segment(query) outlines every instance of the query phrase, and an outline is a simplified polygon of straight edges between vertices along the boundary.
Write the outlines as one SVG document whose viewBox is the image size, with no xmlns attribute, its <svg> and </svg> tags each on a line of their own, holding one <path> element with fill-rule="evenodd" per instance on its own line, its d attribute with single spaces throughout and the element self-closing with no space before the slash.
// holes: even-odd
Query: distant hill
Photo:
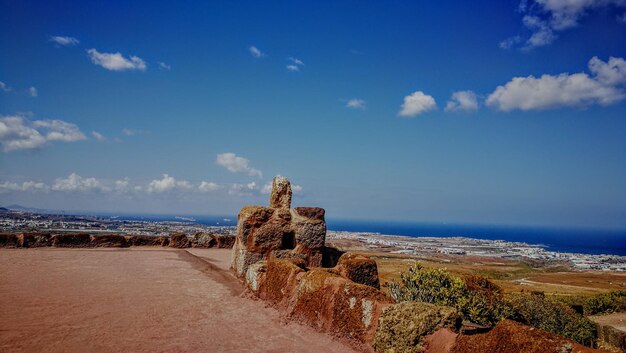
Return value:
<svg viewBox="0 0 626 353">
<path fill-rule="evenodd" d="M 6 208 L 2 207 L 0 207 L 0 213 L 5 212 L 9 212 L 10 210 Z"/>
<path fill-rule="evenodd" d="M 5 209 L 8 211 L 18 211 L 22 212 L 41 213 L 47 214 L 52 213 L 61 213 L 61 212 L 53 210 L 36 208 L 21 206 L 22 205 L 12 204 L 14 205 L 9 205 L 1 208 L 1 209 Z"/>
</svg>

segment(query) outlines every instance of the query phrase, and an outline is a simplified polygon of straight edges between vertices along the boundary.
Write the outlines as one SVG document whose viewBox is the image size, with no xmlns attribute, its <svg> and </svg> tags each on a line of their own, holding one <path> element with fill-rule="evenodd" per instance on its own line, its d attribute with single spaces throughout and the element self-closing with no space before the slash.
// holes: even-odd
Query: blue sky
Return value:
<svg viewBox="0 0 626 353">
<path fill-rule="evenodd" d="M 59 209 L 142 213 L 235 214 L 242 205 L 267 203 L 267 183 L 277 174 L 288 176 L 297 187 L 294 204 L 326 207 L 328 217 L 433 222 L 608 227 L 626 228 L 626 1 L 580 1 L 569 0 L 441 2 L 387 1 L 236 1 L 171 3 L 163 1 L 127 2 L 22 1 L 0 0 L 0 203 Z"/>
</svg>

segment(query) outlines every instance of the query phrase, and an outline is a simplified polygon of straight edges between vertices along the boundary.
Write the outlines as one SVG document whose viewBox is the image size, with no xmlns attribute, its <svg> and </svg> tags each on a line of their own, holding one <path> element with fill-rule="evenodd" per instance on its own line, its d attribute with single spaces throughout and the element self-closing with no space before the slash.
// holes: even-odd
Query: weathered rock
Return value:
<svg viewBox="0 0 626 353">
<path fill-rule="evenodd" d="M 262 253 L 266 253 L 274 249 L 291 248 L 295 247 L 295 242 L 293 233 L 289 231 L 288 226 L 289 225 L 273 220 L 264 224 L 253 231 L 252 241 L 248 241 L 248 250 Z"/>
<path fill-rule="evenodd" d="M 261 288 L 261 284 L 265 282 L 265 277 L 267 266 L 265 261 L 259 261 L 249 266 L 246 272 L 246 282 L 249 288 L 254 292 L 259 292 Z"/>
<path fill-rule="evenodd" d="M 91 236 L 91 247 L 125 247 L 129 245 L 127 245 L 125 237 L 120 235 L 114 234 L 107 235 L 95 235 Z"/>
<path fill-rule="evenodd" d="M 175 233 L 170 236 L 170 238 L 169 247 L 178 248 L 189 248 L 191 245 L 192 241 L 188 238 L 186 234 L 182 233 Z"/>
<path fill-rule="evenodd" d="M 158 236 L 152 236 L 135 235 L 131 236 L 127 236 L 126 239 L 127 243 L 131 246 L 168 246 L 170 241 L 168 237 Z"/>
<path fill-rule="evenodd" d="M 456 328 L 460 323 L 460 319 L 455 309 L 421 302 L 405 302 L 390 306 L 384 310 L 379 319 L 378 325 L 375 336 L 374 346 L 375 352 L 396 353 L 406 353 L 423 352 L 424 350 L 422 343 L 423 338 L 433 333 L 441 328 Z"/>
<path fill-rule="evenodd" d="M 244 277 L 246 273 L 249 266 L 255 263 L 264 259 L 264 255 L 260 253 L 252 252 L 247 250 L 240 245 L 238 241 L 233 248 L 232 256 L 231 261 L 231 268 L 234 270 L 238 277 Z"/>
<path fill-rule="evenodd" d="M 18 236 L 18 246 L 27 248 L 42 247 L 47 247 L 52 245 L 52 234 L 48 233 L 43 233 L 35 232 L 33 233 L 23 233 Z"/>
<path fill-rule="evenodd" d="M 0 233 L 0 247 L 5 248 L 14 248 L 18 247 L 18 238 L 17 234 L 9 233 Z"/>
<path fill-rule="evenodd" d="M 304 261 L 305 264 L 307 261 L 307 255 L 294 252 L 290 250 L 274 250 L 270 252 L 270 259 L 300 259 Z"/>
<path fill-rule="evenodd" d="M 288 179 L 284 177 L 280 176 L 273 177 L 272 186 L 272 191 L 270 197 L 270 208 L 282 208 L 289 209 L 291 206 L 292 192 L 291 185 Z"/>
<path fill-rule="evenodd" d="M 57 234 L 52 237 L 52 246 L 57 247 L 61 247 L 82 248 L 91 246 L 91 236 L 86 233 L 82 233 L 78 234 Z"/>
<path fill-rule="evenodd" d="M 236 236 L 226 235 L 215 235 L 212 237 L 216 240 L 218 249 L 219 248 L 231 248 L 233 247 L 236 240 Z"/>
<path fill-rule="evenodd" d="M 334 335 L 351 339 L 362 342 L 370 342 L 373 338 L 377 321 L 382 307 L 390 303 L 390 299 L 385 296 L 381 291 L 371 287 L 355 283 L 328 270 L 317 268 L 307 272 L 300 278 L 294 294 L 291 315 L 298 318 L 319 329 L 330 333 Z"/>
<path fill-rule="evenodd" d="M 299 244 L 303 244 L 312 249 L 319 249 L 323 247 L 325 243 L 326 228 L 326 224 L 324 220 L 324 210 L 320 208 L 308 207 L 302 207 L 292 210 L 292 227 L 295 234 L 296 242 Z"/>
<path fill-rule="evenodd" d="M 303 260 L 295 259 L 271 259 L 267 261 L 267 267 L 264 282 L 262 286 L 260 296 L 264 299 L 276 304 L 281 304 L 287 306 L 295 292 L 298 281 L 298 276 L 304 273 L 305 264 Z"/>
<path fill-rule="evenodd" d="M 321 251 L 322 251 L 322 267 L 327 268 L 331 268 L 336 266 L 340 258 L 345 252 L 340 250 L 333 247 L 324 246 Z"/>
<path fill-rule="evenodd" d="M 214 236 L 206 233 L 196 233 L 194 236 L 192 243 L 192 247 L 197 248 L 211 248 L 217 246 L 217 241 Z"/>
<path fill-rule="evenodd" d="M 339 258 L 337 269 L 341 275 L 355 282 L 377 288 L 380 288 L 377 266 L 375 261 L 364 255 L 358 254 L 346 253 Z"/>
<path fill-rule="evenodd" d="M 459 335 L 450 353 L 472 353 L 479 352 L 502 353 L 545 353 L 549 352 L 562 353 L 581 353 L 606 352 L 586 347 L 585 347 L 561 336 L 528 326 L 509 320 L 504 320 L 499 323 L 490 331 L 484 334 L 466 335 Z"/>
<path fill-rule="evenodd" d="M 298 244 L 295 249 L 291 251 L 296 254 L 300 254 L 305 256 L 306 262 L 308 267 L 322 267 L 322 259 L 323 257 L 321 249 L 312 249 L 303 244 Z"/>
<path fill-rule="evenodd" d="M 238 216 L 237 235 L 243 245 L 247 246 L 251 239 L 251 236 L 255 230 L 267 222 L 272 217 L 274 210 L 265 207 L 257 206 L 245 206 L 240 211 Z"/>
</svg>

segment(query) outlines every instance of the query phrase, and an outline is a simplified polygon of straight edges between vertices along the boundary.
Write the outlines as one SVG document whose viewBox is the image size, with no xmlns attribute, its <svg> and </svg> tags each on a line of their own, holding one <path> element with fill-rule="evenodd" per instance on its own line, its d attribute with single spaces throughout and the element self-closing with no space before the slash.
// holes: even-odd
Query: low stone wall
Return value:
<svg viewBox="0 0 626 353">
<path fill-rule="evenodd" d="M 134 246 L 148 246 L 184 248 L 193 247 L 205 247 L 228 248 L 232 247 L 236 236 L 208 235 L 204 237 L 211 240 L 199 244 L 195 238 L 192 238 L 183 233 L 174 234 L 170 237 L 162 236 L 148 236 L 138 235 L 124 236 L 116 234 L 103 234 L 71 233 L 55 234 L 43 232 L 27 232 L 23 233 L 0 233 L 0 248 L 25 248 L 48 247 L 79 248 L 106 247 L 111 247 L 120 248 Z"/>
</svg>

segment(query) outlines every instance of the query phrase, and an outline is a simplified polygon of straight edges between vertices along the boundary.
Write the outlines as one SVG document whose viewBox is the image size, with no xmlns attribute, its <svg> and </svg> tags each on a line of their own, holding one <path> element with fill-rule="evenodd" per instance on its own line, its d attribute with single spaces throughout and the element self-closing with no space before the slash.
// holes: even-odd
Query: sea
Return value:
<svg viewBox="0 0 626 353">
<path fill-rule="evenodd" d="M 605 229 L 583 228 L 515 226 L 462 224 L 405 222 L 391 221 L 375 221 L 327 219 L 327 229 L 337 231 L 361 232 L 378 233 L 384 235 L 399 235 L 413 237 L 463 237 L 492 240 L 500 240 L 512 242 L 522 242 L 544 246 L 546 250 L 560 252 L 591 254 L 597 255 L 602 254 L 626 256 L 626 229 Z M 121 215 L 117 218 L 130 220 L 196 222 L 205 225 L 235 226 L 237 221 L 236 216 L 179 216 Z"/>
</svg>

